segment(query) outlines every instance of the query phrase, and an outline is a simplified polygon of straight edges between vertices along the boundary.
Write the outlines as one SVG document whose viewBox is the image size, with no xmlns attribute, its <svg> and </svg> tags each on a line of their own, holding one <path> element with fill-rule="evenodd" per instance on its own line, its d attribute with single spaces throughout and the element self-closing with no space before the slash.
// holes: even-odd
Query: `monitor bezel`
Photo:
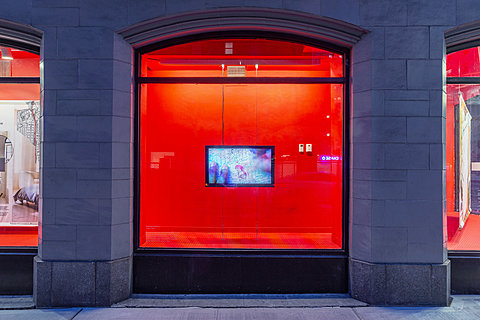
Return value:
<svg viewBox="0 0 480 320">
<path fill-rule="evenodd" d="M 275 183 L 275 146 L 271 145 L 205 145 L 205 186 L 208 187 L 274 187 Z M 209 183 L 209 165 L 208 167 L 209 159 L 209 149 L 224 149 L 226 148 L 247 149 L 270 149 L 272 154 L 271 157 L 271 183 L 265 184 L 230 184 L 226 183 L 222 184 L 218 183 Z"/>
</svg>

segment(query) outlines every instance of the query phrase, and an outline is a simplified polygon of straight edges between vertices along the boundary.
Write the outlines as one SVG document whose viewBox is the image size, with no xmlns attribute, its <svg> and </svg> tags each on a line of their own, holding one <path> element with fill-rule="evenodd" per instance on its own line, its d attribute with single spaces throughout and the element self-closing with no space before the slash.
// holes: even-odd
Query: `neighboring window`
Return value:
<svg viewBox="0 0 480 320">
<path fill-rule="evenodd" d="M 292 42 L 260 39 L 217 39 L 198 41 L 159 49 L 141 55 L 139 86 L 139 136 L 140 202 L 139 247 L 151 248 L 289 249 L 343 249 L 343 211 L 344 85 L 344 54 Z"/>
<path fill-rule="evenodd" d="M 40 94 L 39 73 L 39 55 L 9 47 L 0 46 L 0 246 L 5 247 L 23 246 L 21 247 L 37 246 L 38 236 L 39 173 L 40 159 L 40 109 L 39 98 Z"/>
</svg>

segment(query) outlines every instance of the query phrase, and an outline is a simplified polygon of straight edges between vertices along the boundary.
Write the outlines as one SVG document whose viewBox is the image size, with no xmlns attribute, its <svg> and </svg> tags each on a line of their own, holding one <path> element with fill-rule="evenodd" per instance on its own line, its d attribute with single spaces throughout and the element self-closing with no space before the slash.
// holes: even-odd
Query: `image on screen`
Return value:
<svg viewBox="0 0 480 320">
<path fill-rule="evenodd" d="M 274 182 L 274 146 L 206 146 L 206 186 L 273 186 Z"/>
</svg>

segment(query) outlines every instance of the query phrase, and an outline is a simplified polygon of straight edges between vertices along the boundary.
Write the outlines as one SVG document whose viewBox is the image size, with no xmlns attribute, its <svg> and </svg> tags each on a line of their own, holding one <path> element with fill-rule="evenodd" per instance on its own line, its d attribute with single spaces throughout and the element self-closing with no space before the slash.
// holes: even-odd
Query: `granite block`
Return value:
<svg viewBox="0 0 480 320">
<path fill-rule="evenodd" d="M 356 225 L 360 225 L 371 226 L 372 201 L 368 199 L 355 199 L 354 197 L 353 202 L 353 224 Z"/>
<path fill-rule="evenodd" d="M 439 60 L 408 60 L 407 67 L 407 80 L 409 89 L 432 89 L 441 90 L 443 85 L 442 72 L 442 60 L 438 59 Z"/>
<path fill-rule="evenodd" d="M 126 198 L 118 198 L 112 199 L 111 223 L 114 224 L 123 224 L 132 221 L 133 212 L 133 208 L 132 197 Z"/>
<path fill-rule="evenodd" d="M 385 29 L 385 57 L 388 59 L 423 59 L 429 57 L 429 27 L 390 27 Z"/>
<path fill-rule="evenodd" d="M 133 250 L 133 242 L 132 223 L 130 222 L 114 225 L 111 228 L 111 259 L 119 259 L 130 256 Z"/>
<path fill-rule="evenodd" d="M 360 0 L 360 24 L 363 26 L 398 26 L 407 25 L 407 1 L 385 0 Z"/>
<path fill-rule="evenodd" d="M 49 116 L 47 117 L 43 117 L 43 141 L 48 142 L 59 142 L 66 141 L 71 142 L 76 141 L 77 137 L 76 125 L 76 121 L 75 117 L 67 116 Z"/>
<path fill-rule="evenodd" d="M 56 155 L 56 144 L 53 142 L 41 142 L 40 151 L 41 149 L 40 155 L 40 159 L 41 167 L 44 168 L 54 168 L 56 163 L 55 159 Z"/>
<path fill-rule="evenodd" d="M 373 81 L 372 76 L 372 61 L 363 61 L 352 65 L 352 72 L 353 76 L 352 79 L 353 93 L 355 94 L 359 92 L 370 90 L 372 89 L 372 85 Z"/>
<path fill-rule="evenodd" d="M 78 180 L 76 184 L 76 197 L 79 198 L 102 199 L 108 198 L 112 196 L 112 188 L 113 180 Z"/>
<path fill-rule="evenodd" d="M 386 303 L 392 305 L 427 305 L 432 303 L 430 288 L 431 286 L 431 265 L 386 265 Z"/>
<path fill-rule="evenodd" d="M 126 0 L 107 1 L 89 0 L 83 0 L 79 2 L 80 8 L 80 26 L 102 26 L 120 29 L 120 28 L 130 24 L 128 21 L 128 1 Z"/>
<path fill-rule="evenodd" d="M 408 25 L 454 25 L 456 22 L 456 2 L 447 0 L 429 1 L 431 0 L 408 0 Z"/>
<path fill-rule="evenodd" d="M 477 21 L 480 14 L 480 9 L 478 6 L 478 0 L 457 0 L 456 3 L 456 21 L 455 21 L 457 25 L 465 24 L 470 22 Z"/>
<path fill-rule="evenodd" d="M 39 212 L 42 213 L 38 216 L 41 221 L 42 225 L 56 224 L 55 223 L 56 202 L 55 199 L 51 199 L 45 198 L 41 196 L 39 202 Z"/>
<path fill-rule="evenodd" d="M 387 199 L 406 199 L 406 183 L 402 181 L 403 182 L 393 181 L 372 181 L 372 199 L 384 200 Z"/>
<path fill-rule="evenodd" d="M 374 89 L 407 89 L 407 75 L 406 60 L 372 60 L 372 85 Z"/>
<path fill-rule="evenodd" d="M 57 52 L 59 57 L 69 59 L 86 59 L 90 58 L 101 59 L 107 59 L 112 58 L 113 48 L 113 31 L 106 28 L 96 27 L 67 27 L 65 28 L 58 28 L 57 35 Z"/>
<path fill-rule="evenodd" d="M 399 143 L 395 144 L 385 144 L 385 169 L 429 169 L 430 153 L 430 148 L 428 144 L 404 144 Z"/>
<path fill-rule="evenodd" d="M 143 21 L 151 19 L 156 17 L 165 15 L 166 11 L 166 0 L 149 1 L 151 0 L 138 0 L 136 1 L 128 1 L 128 24 L 131 25 Z M 179 7 L 187 11 L 193 10 L 195 6 L 195 2 L 202 3 L 202 1 L 191 1 L 192 6 L 188 6 L 188 4 L 183 1 L 174 1 L 175 7 Z M 168 13 L 176 12 L 175 10 Z"/>
<path fill-rule="evenodd" d="M 443 130 L 441 117 L 407 117 L 407 141 L 410 143 L 442 143 L 442 134 Z"/>
<path fill-rule="evenodd" d="M 407 260 L 408 254 L 408 229 L 405 227 L 372 227 L 372 260 L 377 262 L 388 263 L 400 263 Z"/>
<path fill-rule="evenodd" d="M 48 241 L 76 241 L 76 226 L 68 225 L 42 225 L 41 232 L 42 239 Z"/>
<path fill-rule="evenodd" d="M 113 89 L 113 61 L 105 59 L 104 60 L 88 59 L 82 59 L 78 61 L 78 87 L 81 89 Z"/>
<path fill-rule="evenodd" d="M 78 141 L 87 142 L 107 142 L 112 141 L 112 137 L 113 121 L 112 117 L 108 116 L 77 116 L 77 126 L 80 131 L 78 134 Z M 130 133 L 130 128 L 124 128 L 129 131 Z"/>
<path fill-rule="evenodd" d="M 430 54 L 429 59 L 445 59 L 446 52 L 445 41 L 445 36 L 444 32 L 453 26 L 430 26 L 430 41 L 429 39 L 430 47 Z"/>
<path fill-rule="evenodd" d="M 121 117 L 131 117 L 133 108 L 132 93 L 115 90 L 113 90 L 112 95 L 112 100 L 111 106 L 112 108 L 110 112 L 113 115 Z"/>
<path fill-rule="evenodd" d="M 76 262 L 56 262 L 52 263 L 52 282 L 51 289 L 52 305 L 57 306 L 95 306 L 95 262 Z"/>
<path fill-rule="evenodd" d="M 366 225 L 352 225 L 352 237 L 350 245 L 350 253 L 353 258 L 357 259 L 368 260 L 367 261 L 372 259 L 372 244 L 371 242 L 372 238 L 371 231 L 371 227 Z"/>
<path fill-rule="evenodd" d="M 52 270 L 52 266 L 50 262 L 43 261 L 36 255 L 34 259 L 33 282 L 33 298 L 34 302 L 37 307 L 46 307 L 51 306 L 51 292 Z"/>
<path fill-rule="evenodd" d="M 132 91 L 133 75 L 133 67 L 130 62 L 126 62 L 114 60 L 113 63 L 113 89 L 116 90 L 130 93 Z"/>
<path fill-rule="evenodd" d="M 353 167 L 356 169 L 379 169 L 384 168 L 384 144 L 378 143 L 355 143 L 353 146 Z"/>
<path fill-rule="evenodd" d="M 46 198 L 50 198 L 65 197 L 74 196 L 76 190 L 75 186 L 76 182 L 76 175 L 74 169 L 45 168 L 41 171 L 41 175 L 40 179 L 41 183 L 41 188 L 42 196 Z"/>
<path fill-rule="evenodd" d="M 407 134 L 407 122 L 405 117 L 372 117 L 372 136 L 371 140 L 374 142 L 385 142 L 383 143 L 393 142 L 398 143 L 406 142 Z"/>
<path fill-rule="evenodd" d="M 360 22 L 360 11 L 359 13 L 360 5 L 360 0 L 350 0 L 348 1 L 339 2 L 331 1 L 321 1 L 320 11 L 322 15 L 353 24 L 358 25 Z M 262 5 L 266 1 L 261 1 Z M 249 1 L 254 2 L 253 0 Z"/>
<path fill-rule="evenodd" d="M 75 241 L 53 241 L 43 240 L 39 246 L 41 246 L 41 251 L 39 248 L 39 257 L 44 260 L 73 260 L 76 258 L 75 247 Z"/>
<path fill-rule="evenodd" d="M 38 26 L 79 26 L 79 8 L 52 8 L 36 7 L 31 9 L 32 16 L 31 17 L 33 25 Z"/>
<path fill-rule="evenodd" d="M 56 199 L 56 215 L 55 220 L 57 224 L 82 225 L 90 225 L 98 223 L 98 199 L 87 199 Z"/>
<path fill-rule="evenodd" d="M 119 117 L 115 116 L 111 118 L 112 133 L 111 131 L 111 138 L 113 142 L 124 142 L 129 143 L 133 140 L 132 133 L 131 126 L 132 128 L 132 119 L 129 117 Z"/>
<path fill-rule="evenodd" d="M 441 170 L 445 170 L 446 168 L 445 157 L 444 159 L 443 154 L 445 154 L 445 144 L 442 144 L 439 143 L 435 144 L 430 144 L 430 167 L 428 168 L 432 169 Z"/>
<path fill-rule="evenodd" d="M 76 258 L 78 260 L 111 260 L 111 248 L 112 244 L 111 239 L 111 226 L 91 225 L 77 225 Z"/>
<path fill-rule="evenodd" d="M 353 118 L 384 115 L 384 91 L 378 90 L 369 90 L 367 91 L 358 92 L 353 94 Z"/>
<path fill-rule="evenodd" d="M 99 145 L 96 143 L 75 143 L 56 143 L 56 157 L 55 155 L 56 163 L 56 167 L 61 168 L 97 168 L 99 165 L 99 160 L 100 156 L 99 149 Z"/>
<path fill-rule="evenodd" d="M 31 0 L 19 0 L 17 1 L 9 2 L 8 5 L 2 6 L 2 10 L 1 14 L 3 19 L 5 19 L 16 22 L 26 24 L 26 25 L 31 24 L 32 16 Z"/>
<path fill-rule="evenodd" d="M 429 111 L 430 105 L 429 101 L 411 100 L 405 100 L 401 101 L 395 100 L 386 100 L 385 103 L 385 115 L 394 116 L 429 116 Z"/>
<path fill-rule="evenodd" d="M 431 200 L 436 200 L 441 201 L 442 197 L 442 170 L 411 170 L 408 172 L 407 187 L 407 195 L 408 199 Z"/>
<path fill-rule="evenodd" d="M 57 100 L 57 115 L 97 115 L 101 114 L 101 110 L 100 101 L 97 99 L 81 99 L 77 100 Z"/>
<path fill-rule="evenodd" d="M 429 90 L 410 90 L 406 89 L 408 90 L 386 90 L 385 93 L 385 100 L 392 101 L 429 101 Z"/>
</svg>

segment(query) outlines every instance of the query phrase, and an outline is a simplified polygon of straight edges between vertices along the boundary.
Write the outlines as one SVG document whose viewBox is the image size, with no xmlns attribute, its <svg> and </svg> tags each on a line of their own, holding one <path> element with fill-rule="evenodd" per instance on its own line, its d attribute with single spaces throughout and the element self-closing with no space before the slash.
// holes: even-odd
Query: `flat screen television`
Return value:
<svg viewBox="0 0 480 320">
<path fill-rule="evenodd" d="M 275 150 L 274 146 L 225 146 L 205 146 L 205 183 L 207 187 L 274 187 L 274 166 Z"/>
</svg>

